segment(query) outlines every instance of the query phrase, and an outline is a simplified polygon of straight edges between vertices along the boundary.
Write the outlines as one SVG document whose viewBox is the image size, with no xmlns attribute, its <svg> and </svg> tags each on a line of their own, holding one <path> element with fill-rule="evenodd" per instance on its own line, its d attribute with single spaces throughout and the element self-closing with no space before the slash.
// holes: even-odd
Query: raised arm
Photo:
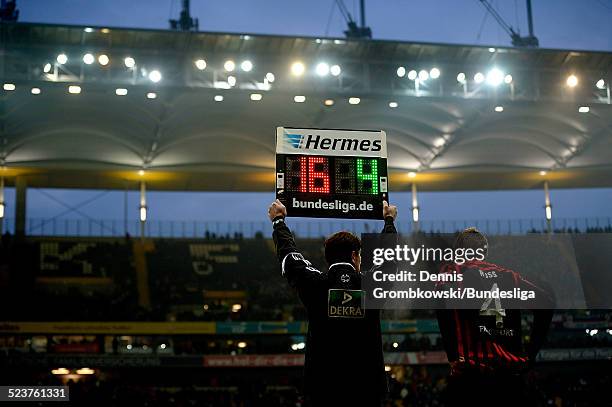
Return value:
<svg viewBox="0 0 612 407">
<path fill-rule="evenodd" d="M 387 201 L 383 201 L 383 209 L 384 225 L 383 229 L 381 233 L 398 233 L 395 227 L 394 222 L 397 216 L 397 207 L 394 205 L 389 205 Z"/>
</svg>

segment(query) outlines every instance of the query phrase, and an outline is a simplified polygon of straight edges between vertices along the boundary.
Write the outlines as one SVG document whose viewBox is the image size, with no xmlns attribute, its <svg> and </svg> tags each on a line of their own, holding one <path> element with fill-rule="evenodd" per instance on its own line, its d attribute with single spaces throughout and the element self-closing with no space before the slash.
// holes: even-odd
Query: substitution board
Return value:
<svg viewBox="0 0 612 407">
<path fill-rule="evenodd" d="M 313 129 L 278 127 L 276 134 L 276 197 L 287 207 L 288 216 L 307 217 L 368 219 L 382 219 L 382 202 L 388 199 L 387 154 L 385 131 Z"/>
</svg>

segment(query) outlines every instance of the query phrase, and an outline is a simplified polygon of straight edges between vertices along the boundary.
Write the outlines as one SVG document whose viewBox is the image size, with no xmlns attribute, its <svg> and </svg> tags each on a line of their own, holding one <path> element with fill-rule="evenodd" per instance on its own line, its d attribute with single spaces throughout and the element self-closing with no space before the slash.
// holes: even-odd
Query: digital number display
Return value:
<svg viewBox="0 0 612 407">
<path fill-rule="evenodd" d="M 382 201 L 388 200 L 386 144 L 384 132 L 339 130 L 291 129 L 277 128 L 276 181 L 276 196 L 286 205 L 289 216 L 376 219 L 382 219 Z"/>
</svg>

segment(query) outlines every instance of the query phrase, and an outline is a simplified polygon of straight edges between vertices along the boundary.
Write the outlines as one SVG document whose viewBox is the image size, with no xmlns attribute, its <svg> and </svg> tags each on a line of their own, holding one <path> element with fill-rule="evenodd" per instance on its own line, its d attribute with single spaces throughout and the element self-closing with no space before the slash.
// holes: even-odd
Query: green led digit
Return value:
<svg viewBox="0 0 612 407">
<path fill-rule="evenodd" d="M 358 193 L 365 194 L 378 194 L 378 176 L 377 159 L 367 159 L 357 158 L 357 179 Z"/>
</svg>

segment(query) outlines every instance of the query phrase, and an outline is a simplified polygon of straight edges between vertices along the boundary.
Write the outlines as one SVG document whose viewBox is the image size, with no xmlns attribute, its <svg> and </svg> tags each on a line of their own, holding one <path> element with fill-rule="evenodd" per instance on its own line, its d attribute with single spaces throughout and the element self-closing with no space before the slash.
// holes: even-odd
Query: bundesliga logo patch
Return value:
<svg viewBox="0 0 612 407">
<path fill-rule="evenodd" d="M 364 302 L 365 298 L 363 290 L 328 289 L 328 317 L 347 318 L 363 318 L 365 313 L 364 308 Z"/>
</svg>

